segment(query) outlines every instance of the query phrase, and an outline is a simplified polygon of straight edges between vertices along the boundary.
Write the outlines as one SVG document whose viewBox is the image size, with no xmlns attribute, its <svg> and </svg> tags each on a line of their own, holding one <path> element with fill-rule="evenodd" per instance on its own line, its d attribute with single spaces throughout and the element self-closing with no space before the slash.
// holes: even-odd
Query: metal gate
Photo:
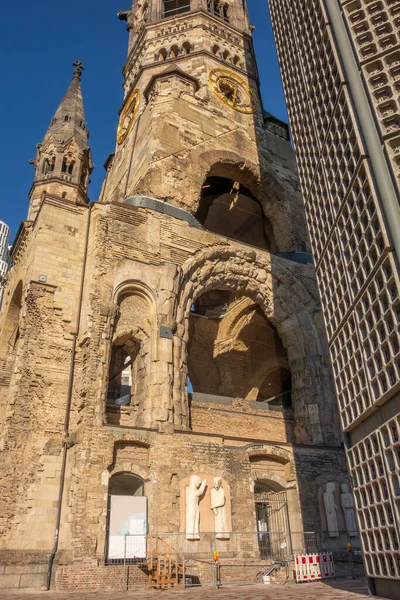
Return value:
<svg viewBox="0 0 400 600">
<path fill-rule="evenodd" d="M 285 559 L 291 555 L 291 545 L 288 512 L 287 495 L 285 491 L 274 492 L 267 481 L 262 480 L 258 480 L 255 484 L 254 494 L 255 498 L 257 526 L 258 533 L 260 554 L 263 559 Z"/>
</svg>

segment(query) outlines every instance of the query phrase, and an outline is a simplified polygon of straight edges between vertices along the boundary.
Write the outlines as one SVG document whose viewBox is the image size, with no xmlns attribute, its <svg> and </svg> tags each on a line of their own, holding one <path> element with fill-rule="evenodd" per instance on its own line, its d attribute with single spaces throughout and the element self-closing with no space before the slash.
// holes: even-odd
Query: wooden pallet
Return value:
<svg viewBox="0 0 400 600">
<path fill-rule="evenodd" d="M 149 587 L 160 589 L 171 589 L 185 585 L 185 559 L 173 548 L 158 536 L 148 536 L 148 559 L 147 563 L 149 578 Z"/>
</svg>

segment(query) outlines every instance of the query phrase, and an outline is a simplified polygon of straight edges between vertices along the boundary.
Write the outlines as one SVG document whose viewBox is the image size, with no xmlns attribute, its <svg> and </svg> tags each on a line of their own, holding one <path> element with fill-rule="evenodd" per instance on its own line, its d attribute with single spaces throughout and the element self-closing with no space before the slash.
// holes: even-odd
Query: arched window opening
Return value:
<svg viewBox="0 0 400 600">
<path fill-rule="evenodd" d="M 223 59 L 226 61 L 230 61 L 230 55 L 229 51 L 225 50 L 223 53 Z"/>
<path fill-rule="evenodd" d="M 107 560 L 110 565 L 123 559 L 127 560 L 132 564 L 136 562 L 143 562 L 146 558 L 147 510 L 147 499 L 144 494 L 144 482 L 142 478 L 130 473 L 123 473 L 112 476 L 109 481 L 108 497 L 107 540 Z"/>
<path fill-rule="evenodd" d="M 279 410 L 283 408 L 292 408 L 292 378 L 289 369 L 277 368 L 267 375 L 259 390 L 257 401 L 268 405 L 271 410 Z"/>
<path fill-rule="evenodd" d="M 285 559 L 291 552 L 290 535 L 287 495 L 284 489 L 277 491 L 277 484 L 268 480 L 256 480 L 254 487 L 254 495 L 258 536 L 260 555 L 263 560 L 272 558 L 277 559 Z"/>
<path fill-rule="evenodd" d="M 151 337 L 154 326 L 154 307 L 152 303 L 152 299 L 139 289 L 132 289 L 120 295 L 118 299 L 118 313 L 113 324 L 112 340 L 109 352 L 108 371 L 105 381 L 104 393 L 106 418 L 110 424 L 144 426 L 149 416 L 145 408 L 148 396 L 149 373 L 152 351 Z"/>
<path fill-rule="evenodd" d="M 224 4 L 219 0 L 208 0 L 207 5 L 208 12 L 209 12 L 215 16 L 229 22 L 229 13 L 228 15 L 229 8 L 228 4 Z"/>
<path fill-rule="evenodd" d="M 268 403 L 272 396 L 278 396 L 291 385 L 290 371 L 287 353 L 277 331 L 258 305 L 249 298 L 226 290 L 213 290 L 204 294 L 193 302 L 189 317 L 189 337 L 187 349 L 187 364 L 188 376 L 193 388 L 193 399 L 210 398 L 242 398 L 252 403 L 251 407 L 269 410 L 282 411 L 285 406 L 286 395 Z M 265 395 L 267 401 L 262 403 Z"/>
<path fill-rule="evenodd" d="M 215 44 L 212 49 L 212 52 L 214 55 L 219 57 L 220 55 L 220 47 L 216 44 Z"/>
<path fill-rule="evenodd" d="M 190 0 L 163 0 L 164 14 L 164 18 L 172 17 L 190 11 Z"/>
<path fill-rule="evenodd" d="M 240 57 L 239 57 L 236 55 L 233 59 L 233 64 L 238 67 L 240 68 L 242 67 Z"/>
<path fill-rule="evenodd" d="M 157 58 L 158 61 L 162 61 L 167 59 L 167 51 L 165 48 L 161 48 L 158 53 Z"/>
<path fill-rule="evenodd" d="M 138 359 L 140 345 L 137 341 L 129 339 L 122 345 L 113 345 L 110 364 L 107 397 L 107 404 L 121 406 L 129 406 L 136 389 Z"/>
<path fill-rule="evenodd" d="M 212 176 L 207 178 L 202 187 L 200 201 L 196 216 L 197 220 L 207 229 L 213 232 L 272 252 L 276 251 L 272 227 L 265 215 L 262 207 L 259 201 L 246 186 L 229 178 Z"/>
<path fill-rule="evenodd" d="M 55 163 L 55 157 L 48 157 L 50 158 L 46 158 L 43 163 L 42 172 L 45 176 L 46 175 L 53 172 L 54 171 Z"/>
<path fill-rule="evenodd" d="M 74 161 L 69 159 L 68 157 L 64 157 L 62 165 L 62 172 L 66 174 L 72 175 L 74 170 L 74 165 L 75 165 Z"/>
<path fill-rule="evenodd" d="M 0 359 L 12 359 L 15 355 L 18 340 L 20 336 L 19 331 L 19 322 L 22 303 L 22 284 L 20 281 L 14 293 L 8 309 L 8 313 L 4 322 L 2 330 L 0 334 Z"/>
<path fill-rule="evenodd" d="M 188 42 L 184 42 L 182 46 L 182 53 L 185 54 L 190 54 L 192 47 L 191 49 L 191 44 Z"/>
<path fill-rule="evenodd" d="M 114 476 L 110 478 L 109 483 L 109 495 L 126 496 L 134 496 L 139 497 L 144 496 L 144 483 L 143 479 L 133 474 L 129 473 L 122 473 Z"/>
<path fill-rule="evenodd" d="M 68 115 L 67 114 L 64 118 L 64 122 L 69 122 L 70 119 Z"/>
<path fill-rule="evenodd" d="M 178 56 L 179 54 L 179 47 L 176 45 L 175 45 L 171 47 L 169 53 L 169 58 L 174 58 Z"/>
<path fill-rule="evenodd" d="M 80 180 L 80 184 L 82 187 L 86 187 L 87 183 L 88 171 L 86 167 L 87 166 L 83 166 L 81 172 Z"/>
</svg>

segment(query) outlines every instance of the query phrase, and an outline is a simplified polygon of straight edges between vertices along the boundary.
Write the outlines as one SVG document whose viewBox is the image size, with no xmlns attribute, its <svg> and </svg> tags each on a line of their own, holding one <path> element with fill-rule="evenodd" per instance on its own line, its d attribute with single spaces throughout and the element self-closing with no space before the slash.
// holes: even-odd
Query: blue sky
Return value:
<svg viewBox="0 0 400 600">
<path fill-rule="evenodd" d="M 71 63 L 78 58 L 86 65 L 82 83 L 87 120 L 90 130 L 90 141 L 95 165 L 90 192 L 92 201 L 98 197 L 104 174 L 103 165 L 108 155 L 114 151 L 118 109 L 122 100 L 122 79 L 121 70 L 126 57 L 127 39 L 125 24 L 118 21 L 116 12 L 130 8 L 131 0 L 71 0 L 67 3 L 47 0 L 19 3 L 17 11 L 10 1 L 3 4 L 0 17 L 0 54 L 2 65 L 2 92 L 0 96 L 0 126 L 1 136 L 0 159 L 0 219 L 8 223 L 14 236 L 22 219 L 26 218 L 28 205 L 27 196 L 33 180 L 33 167 L 27 162 L 35 156 L 36 144 L 40 142 L 72 76 Z M 287 120 L 279 71 L 266 0 L 248 0 L 251 21 L 256 27 L 254 38 L 262 86 L 264 107 L 278 117 Z"/>
</svg>

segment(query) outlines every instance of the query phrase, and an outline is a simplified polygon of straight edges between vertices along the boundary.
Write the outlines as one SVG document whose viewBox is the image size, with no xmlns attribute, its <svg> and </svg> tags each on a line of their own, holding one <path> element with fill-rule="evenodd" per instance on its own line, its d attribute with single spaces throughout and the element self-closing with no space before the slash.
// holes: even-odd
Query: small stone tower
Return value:
<svg viewBox="0 0 400 600">
<path fill-rule="evenodd" d="M 91 153 L 88 143 L 89 133 L 87 128 L 81 86 L 81 76 L 84 66 L 78 60 L 74 65 L 75 69 L 71 83 L 52 120 L 41 144 L 38 143 L 36 157 L 32 162 L 35 168 L 35 174 L 34 183 L 30 192 L 30 206 L 28 220 L 34 219 L 40 206 L 44 194 L 49 193 L 73 200 L 79 203 L 88 203 L 88 190 L 90 173 L 93 169 Z"/>
</svg>

